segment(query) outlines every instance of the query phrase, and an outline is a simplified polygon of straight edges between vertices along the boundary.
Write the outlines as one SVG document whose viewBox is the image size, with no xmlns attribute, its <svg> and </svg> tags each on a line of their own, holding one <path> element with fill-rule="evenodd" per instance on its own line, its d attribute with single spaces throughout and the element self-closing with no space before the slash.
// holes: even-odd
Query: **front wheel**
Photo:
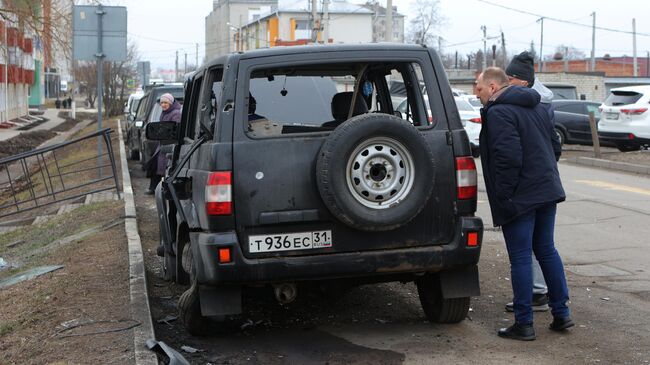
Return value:
<svg viewBox="0 0 650 365">
<path fill-rule="evenodd" d="M 564 132 L 558 128 L 554 128 L 554 131 L 559 140 L 560 146 L 563 146 L 565 144 L 566 138 Z"/>
<path fill-rule="evenodd" d="M 428 321 L 438 323 L 457 323 L 463 320 L 467 315 L 469 311 L 470 297 L 452 298 L 444 298 L 442 294 L 439 275 L 433 274 L 427 274 L 416 281 L 419 296 L 422 308 Z"/>
</svg>

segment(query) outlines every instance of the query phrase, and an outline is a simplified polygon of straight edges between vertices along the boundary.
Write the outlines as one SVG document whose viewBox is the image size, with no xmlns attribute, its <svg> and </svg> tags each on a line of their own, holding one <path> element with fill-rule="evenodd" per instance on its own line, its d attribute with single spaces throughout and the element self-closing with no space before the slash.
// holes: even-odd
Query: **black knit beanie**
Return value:
<svg viewBox="0 0 650 365">
<path fill-rule="evenodd" d="M 518 55 L 513 58 L 507 67 L 505 71 L 508 76 L 518 78 L 516 79 L 524 80 L 528 82 L 528 87 L 532 87 L 535 78 L 534 71 L 534 60 L 527 50 Z"/>
</svg>

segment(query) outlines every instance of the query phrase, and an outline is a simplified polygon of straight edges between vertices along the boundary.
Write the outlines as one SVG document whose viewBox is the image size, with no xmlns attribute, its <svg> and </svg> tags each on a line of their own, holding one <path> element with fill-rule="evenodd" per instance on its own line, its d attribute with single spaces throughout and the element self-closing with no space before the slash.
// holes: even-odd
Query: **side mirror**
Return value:
<svg viewBox="0 0 650 365">
<path fill-rule="evenodd" d="M 401 119 L 405 119 L 404 118 L 401 112 L 399 111 L 394 111 L 394 115 L 399 118 Z"/>
<path fill-rule="evenodd" d="M 158 122 L 147 123 L 145 133 L 147 139 L 152 140 L 177 140 L 178 136 L 178 131 L 179 123 L 171 121 L 162 121 Z"/>
<path fill-rule="evenodd" d="M 135 121 L 135 123 L 134 124 L 136 128 L 142 128 L 144 124 L 144 122 L 142 121 Z"/>
</svg>

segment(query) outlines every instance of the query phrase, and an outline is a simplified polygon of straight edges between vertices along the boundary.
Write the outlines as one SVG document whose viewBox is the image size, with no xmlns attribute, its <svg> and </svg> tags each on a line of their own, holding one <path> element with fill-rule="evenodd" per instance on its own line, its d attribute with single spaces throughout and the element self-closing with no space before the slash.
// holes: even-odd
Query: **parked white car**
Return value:
<svg viewBox="0 0 650 365">
<path fill-rule="evenodd" d="M 635 86 L 612 89 L 610 94 L 600 107 L 601 113 L 601 118 L 598 124 L 598 134 L 601 141 L 614 143 L 620 151 L 632 151 L 650 147 L 650 85 Z"/>
<path fill-rule="evenodd" d="M 461 118 L 461 121 L 468 135 L 473 156 L 478 158 L 479 154 L 479 136 L 482 124 L 480 112 L 476 111 L 474 108 L 466 98 L 461 96 L 462 97 L 455 97 L 456 104 Z"/>
<path fill-rule="evenodd" d="M 468 102 L 472 106 L 475 111 L 480 113 L 480 110 L 483 106 L 480 100 L 474 95 L 463 95 L 459 97 L 462 98 Z"/>
</svg>

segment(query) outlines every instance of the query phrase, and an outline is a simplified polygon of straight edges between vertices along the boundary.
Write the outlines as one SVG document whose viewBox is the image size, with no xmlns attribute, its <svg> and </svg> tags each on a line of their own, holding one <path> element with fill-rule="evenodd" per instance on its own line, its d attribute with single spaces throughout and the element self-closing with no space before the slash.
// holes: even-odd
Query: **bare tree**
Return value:
<svg viewBox="0 0 650 365">
<path fill-rule="evenodd" d="M 437 40 L 435 32 L 446 22 L 446 18 L 441 13 L 439 7 L 439 0 L 414 0 L 411 6 L 413 13 L 417 15 L 410 21 L 409 34 L 409 38 L 413 43 L 425 45 L 434 45 Z"/>
<path fill-rule="evenodd" d="M 54 48 L 61 51 L 66 59 L 70 59 L 71 55 L 71 36 L 72 0 L 0 0 L 0 19 L 8 23 L 16 25 L 20 31 L 29 35 L 36 36 L 44 42 L 49 44 Z"/>
<path fill-rule="evenodd" d="M 584 52 L 577 48 L 573 46 L 567 46 L 562 44 L 558 46 L 557 46 L 554 53 L 558 53 L 563 56 L 562 57 L 562 58 L 566 57 L 566 59 L 571 60 L 585 59 L 586 58 L 586 54 Z"/>
</svg>

